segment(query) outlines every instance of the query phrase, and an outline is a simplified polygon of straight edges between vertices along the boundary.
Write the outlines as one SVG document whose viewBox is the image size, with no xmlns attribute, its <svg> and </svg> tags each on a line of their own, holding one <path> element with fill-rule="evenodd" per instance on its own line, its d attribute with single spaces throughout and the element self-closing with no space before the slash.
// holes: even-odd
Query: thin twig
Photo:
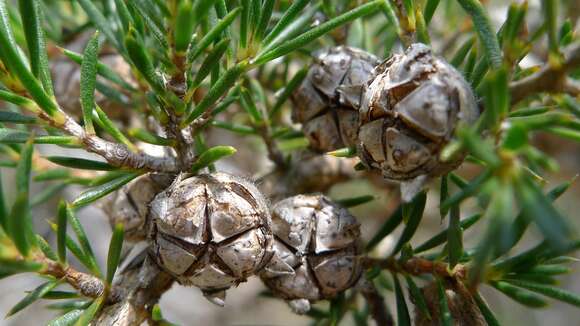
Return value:
<svg viewBox="0 0 580 326">
<path fill-rule="evenodd" d="M 517 81 L 510 83 L 511 103 L 515 104 L 524 99 L 530 95 L 545 92 L 555 93 L 562 92 L 566 92 L 577 96 L 580 90 L 577 84 L 573 82 L 566 76 L 567 72 L 580 66 L 580 43 L 576 43 L 563 51 L 564 59 L 562 65 L 556 66 L 548 63 L 537 72 L 529 76 Z"/>
<path fill-rule="evenodd" d="M 467 270 L 465 266 L 460 264 L 456 265 L 451 271 L 448 264 L 417 257 L 411 258 L 402 262 L 394 258 L 378 259 L 376 258 L 362 257 L 362 263 L 365 268 L 377 267 L 398 273 L 405 273 L 417 276 L 425 274 L 429 274 L 444 278 L 466 279 L 467 275 Z"/>
</svg>

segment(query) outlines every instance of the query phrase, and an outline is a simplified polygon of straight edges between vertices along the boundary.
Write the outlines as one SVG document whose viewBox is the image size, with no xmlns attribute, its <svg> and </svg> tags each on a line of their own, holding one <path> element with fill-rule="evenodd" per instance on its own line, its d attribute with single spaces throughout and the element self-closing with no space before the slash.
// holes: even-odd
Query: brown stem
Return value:
<svg viewBox="0 0 580 326">
<path fill-rule="evenodd" d="M 515 104 L 532 94 L 543 92 L 549 92 L 551 93 L 566 92 L 577 96 L 580 91 L 578 85 L 566 77 L 567 72 L 580 66 L 580 42 L 567 48 L 563 52 L 564 59 L 562 65 L 555 66 L 548 63 L 537 72 L 520 80 L 512 82 L 510 85 L 511 103 Z"/>
<path fill-rule="evenodd" d="M 417 276 L 425 274 L 429 274 L 444 278 L 451 278 L 464 280 L 467 276 L 467 270 L 465 266 L 460 264 L 456 265 L 454 269 L 450 270 L 448 264 L 442 262 L 432 261 L 423 258 L 415 257 L 402 262 L 394 258 L 379 259 L 366 257 L 362 258 L 362 264 L 367 268 L 377 267 L 381 269 L 386 269 L 398 273 L 405 273 Z"/>
<path fill-rule="evenodd" d="M 357 287 L 367 302 L 369 306 L 370 314 L 375 321 L 377 325 L 382 325 L 389 326 L 394 325 L 394 320 L 386 305 L 383 297 L 378 291 L 374 285 L 363 277 L 361 279 L 357 285 Z"/>
</svg>

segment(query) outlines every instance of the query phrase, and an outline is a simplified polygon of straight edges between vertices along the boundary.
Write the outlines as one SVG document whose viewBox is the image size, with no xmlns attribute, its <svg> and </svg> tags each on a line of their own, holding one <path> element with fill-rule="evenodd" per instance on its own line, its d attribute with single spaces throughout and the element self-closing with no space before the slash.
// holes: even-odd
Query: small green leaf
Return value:
<svg viewBox="0 0 580 326">
<path fill-rule="evenodd" d="M 449 196 L 448 175 L 444 175 L 441 177 L 440 186 L 440 197 L 439 208 L 441 220 L 443 220 L 446 216 L 449 210 L 449 207 L 443 207 L 442 203 L 443 204 Z"/>
<path fill-rule="evenodd" d="M 236 151 L 235 147 L 227 146 L 215 146 L 205 151 L 201 154 L 199 156 L 193 164 L 190 170 L 195 173 L 222 158 L 233 155 Z"/>
<path fill-rule="evenodd" d="M 354 197 L 337 200 L 336 199 L 336 203 L 346 208 L 348 208 L 358 206 L 369 202 L 375 199 L 375 197 L 371 195 L 366 195 L 362 196 Z"/>
<path fill-rule="evenodd" d="M 79 298 L 79 294 L 76 292 L 67 291 L 63 291 L 53 290 L 55 291 L 50 291 L 43 295 L 42 298 L 44 299 L 53 300 L 70 299 L 75 298 Z"/>
<path fill-rule="evenodd" d="M 72 205 L 75 207 L 81 207 L 93 202 L 118 189 L 132 180 L 138 176 L 139 176 L 139 173 L 127 173 L 116 178 L 108 182 L 88 190 L 82 193 L 73 201 Z"/>
<path fill-rule="evenodd" d="M 544 307 L 549 304 L 539 296 L 534 293 L 533 292 L 516 287 L 506 282 L 502 281 L 492 283 L 492 286 L 514 300 L 523 305 L 533 308 L 539 308 Z"/>
<path fill-rule="evenodd" d="M 95 133 L 92 120 L 92 115 L 95 108 L 95 92 L 96 84 L 98 51 L 99 52 L 98 30 L 88 42 L 85 48 L 80 73 L 80 101 L 83 114 L 83 120 L 85 129 L 87 133 L 91 134 Z"/>
<path fill-rule="evenodd" d="M 197 72 L 195 73 L 195 77 L 192 83 L 191 90 L 197 89 L 202 82 L 207 76 L 210 72 L 213 67 L 217 65 L 228 48 L 230 44 L 230 39 L 223 39 L 218 43 L 214 46 L 210 53 L 205 58 Z M 191 91 L 187 92 L 191 94 Z"/>
<path fill-rule="evenodd" d="M 310 0 L 297 0 L 292 2 L 292 3 L 288 9 L 284 11 L 284 13 L 280 19 L 277 23 L 267 35 L 261 44 L 267 45 L 277 37 L 285 29 L 296 19 L 304 7 L 309 4 Z"/>
<path fill-rule="evenodd" d="M 90 19 L 95 25 L 106 37 L 111 44 L 118 50 L 122 53 L 124 52 L 118 39 L 112 29 L 111 25 L 107 19 L 95 5 L 93 1 L 87 0 L 78 0 L 78 3 L 82 8 Z"/>
<path fill-rule="evenodd" d="M 260 124 L 264 119 L 261 112 L 256 105 L 255 101 L 251 93 L 245 88 L 240 89 L 240 100 L 241 104 L 244 109 L 250 116 L 253 123 Z"/>
<path fill-rule="evenodd" d="M 32 272 L 36 272 L 42 269 L 44 265 L 36 262 L 19 260 L 15 260 L 0 258 L 0 278 L 10 275 L 19 273 Z"/>
<path fill-rule="evenodd" d="M 107 265 L 107 271 L 106 280 L 108 284 L 111 284 L 120 261 L 121 252 L 123 243 L 123 236 L 124 232 L 123 229 L 123 225 L 119 223 L 115 227 L 110 241 L 108 254 Z"/>
<path fill-rule="evenodd" d="M 59 261 L 64 264 L 66 261 L 66 248 L 67 226 L 67 206 L 65 202 L 61 201 L 58 206 L 57 225 L 57 249 Z"/>
<path fill-rule="evenodd" d="M 187 116 L 187 118 L 183 121 L 182 126 L 188 125 L 201 115 L 218 101 L 220 97 L 224 95 L 237 81 L 239 76 L 245 71 L 247 66 L 243 63 L 240 63 L 229 69 L 216 81 L 203 98 Z"/>
<path fill-rule="evenodd" d="M 28 202 L 28 193 L 24 192 L 19 193 L 13 206 L 9 217 L 7 221 L 7 231 L 10 235 L 19 252 L 26 257 L 30 250 L 30 244 L 28 236 L 30 224 L 29 225 L 30 215 L 30 210 Z"/>
<path fill-rule="evenodd" d="M 483 87 L 485 106 L 486 108 L 480 120 L 484 124 L 479 126 L 479 130 L 488 129 L 497 130 L 500 124 L 507 116 L 510 104 L 507 70 L 503 67 L 493 70 L 489 72 L 485 79 Z"/>
<path fill-rule="evenodd" d="M 328 152 L 325 154 L 330 155 L 336 157 L 345 157 L 347 158 L 354 157 L 357 155 L 357 151 L 356 147 L 345 147 L 347 148 L 343 148 Z"/>
<path fill-rule="evenodd" d="M 276 2 L 275 0 L 264 0 L 263 5 L 261 9 L 257 27 L 254 34 L 255 41 L 261 41 L 268 26 L 268 24 L 272 15 L 273 9 Z"/>
<path fill-rule="evenodd" d="M 24 31 L 29 52 L 31 70 L 34 76 L 39 79 L 48 95 L 52 96 L 53 94 L 51 75 L 48 63 L 48 58 L 46 50 L 45 36 L 42 27 L 42 14 L 40 4 L 38 0 L 19 0 L 19 7 Z"/>
<path fill-rule="evenodd" d="M 31 176 L 32 162 L 32 157 L 34 148 L 33 146 L 32 139 L 29 139 L 26 144 L 21 150 L 16 172 L 16 188 L 18 192 L 23 193 L 28 193 Z"/>
<path fill-rule="evenodd" d="M 485 320 L 489 326 L 500 326 L 499 322 L 485 301 L 481 296 L 479 293 L 476 293 L 474 297 L 475 300 Z"/>
<path fill-rule="evenodd" d="M 74 325 L 83 313 L 83 309 L 73 309 L 58 317 L 49 322 L 47 326 L 70 326 Z"/>
<path fill-rule="evenodd" d="M 252 64 L 260 65 L 287 54 L 305 45 L 340 26 L 353 20 L 372 13 L 380 7 L 383 0 L 375 0 L 359 6 L 339 16 L 333 18 L 313 28 L 299 36 L 291 40 L 285 42 L 271 50 L 258 56 Z"/>
<path fill-rule="evenodd" d="M 449 230 L 447 229 L 440 232 L 414 249 L 414 253 L 419 253 L 433 248 L 446 242 L 447 240 Z M 481 219 L 482 215 L 483 214 L 477 213 L 466 218 L 461 221 L 460 225 L 463 231 L 464 231 L 473 225 Z"/>
<path fill-rule="evenodd" d="M 211 30 L 206 33 L 202 39 L 193 46 L 189 51 L 187 57 L 187 61 L 190 65 L 213 41 L 219 38 L 223 31 L 230 26 L 242 9 L 238 7 L 229 12 L 226 16 L 221 19 Z"/>
<path fill-rule="evenodd" d="M 0 122 L 6 123 L 25 124 L 34 124 L 38 122 L 35 118 L 19 114 L 19 113 L 12 112 L 0 111 Z"/>
<path fill-rule="evenodd" d="M 13 93 L 5 90 L 0 89 L 0 100 L 2 100 L 16 105 L 17 106 L 23 107 L 28 109 L 32 109 L 34 111 L 33 107 L 35 107 L 35 103 L 31 100 L 27 98 Z"/>
<path fill-rule="evenodd" d="M 146 130 L 141 128 L 133 128 L 128 131 L 128 134 L 132 137 L 136 138 L 138 140 L 148 143 L 163 146 L 173 146 L 175 142 L 173 140 L 169 139 L 150 133 Z"/>
<path fill-rule="evenodd" d="M 580 307 L 580 295 L 558 288 L 546 285 L 539 284 L 527 281 L 514 279 L 507 281 L 513 285 L 514 285 L 555 299 L 564 302 L 568 303 L 575 306 Z"/>
<path fill-rule="evenodd" d="M 36 242 L 39 248 L 45 256 L 46 257 L 51 260 L 56 261 L 58 260 L 58 258 L 48 243 L 43 237 L 38 234 L 35 235 L 36 239 Z"/>
<path fill-rule="evenodd" d="M 450 326 L 454 325 L 453 319 L 450 312 L 448 303 L 447 298 L 444 287 L 440 279 L 437 279 L 438 297 L 439 298 L 438 302 L 440 314 L 440 320 L 442 326 Z"/>
<path fill-rule="evenodd" d="M 52 169 L 41 172 L 38 172 L 33 178 L 33 180 L 38 182 L 43 181 L 49 181 L 66 179 L 70 177 L 70 171 L 67 169 L 58 168 L 56 169 Z"/>
<path fill-rule="evenodd" d="M 156 72 L 149 54 L 145 50 L 146 47 L 142 43 L 138 41 L 135 29 L 130 29 L 127 36 L 125 38 L 125 44 L 130 58 L 133 64 L 149 84 L 158 94 L 165 94 L 165 89 L 161 79 Z"/>
<path fill-rule="evenodd" d="M 129 141 L 119 128 L 115 125 L 113 121 L 109 119 L 105 112 L 97 105 L 94 108 L 93 113 L 97 115 L 100 127 L 102 128 L 118 142 L 125 145 L 130 151 L 137 152 L 137 147 Z"/>
<path fill-rule="evenodd" d="M 400 205 L 383 224 L 381 227 L 373 237 L 368 243 L 365 250 L 368 252 L 375 248 L 385 237 L 392 233 L 403 220 L 403 212 L 402 205 Z"/>
<path fill-rule="evenodd" d="M 447 245 L 449 265 L 451 269 L 457 264 L 463 255 L 463 236 L 462 229 L 460 221 L 460 209 L 458 205 L 453 205 L 451 209 L 449 220 L 449 223 L 447 235 Z"/>
<path fill-rule="evenodd" d="M 396 302 L 397 310 L 397 326 L 412 326 L 406 301 L 405 300 L 404 294 L 397 276 L 393 274 L 394 283 L 395 287 Z"/>
<path fill-rule="evenodd" d="M 409 288 L 409 292 L 412 298 L 412 301 L 419 310 L 422 315 L 428 320 L 433 320 L 424 297 L 421 291 L 411 277 L 405 274 L 405 279 L 407 283 Z"/>
<path fill-rule="evenodd" d="M 35 290 L 31 292 L 27 295 L 13 307 L 11 309 L 7 314 L 6 317 L 9 317 L 19 312 L 24 309 L 37 300 L 41 298 L 50 291 L 58 285 L 58 281 L 55 280 L 44 283 L 36 288 Z"/>
<path fill-rule="evenodd" d="M 439 4 L 440 0 L 427 0 L 423 14 L 426 25 L 430 25 L 429 24 Z"/>
<path fill-rule="evenodd" d="M 495 68 L 499 68 L 502 63 L 502 54 L 496 34 L 493 30 L 491 22 L 485 9 L 481 3 L 477 0 L 458 0 L 459 3 L 467 13 L 471 16 L 474 26 L 483 45 L 488 62 Z"/>
<path fill-rule="evenodd" d="M 480 190 L 481 185 L 485 183 L 488 179 L 492 177 L 492 171 L 488 169 L 477 176 L 462 189 L 458 192 L 452 195 L 446 200 L 442 203 L 441 207 L 445 208 L 449 208 L 453 205 L 457 205 L 467 198 L 472 196 Z M 453 175 L 452 176 L 452 180 L 454 180 Z"/>
<path fill-rule="evenodd" d="M 191 0 L 183 0 L 178 4 L 177 11 L 175 18 L 174 38 L 175 50 L 178 52 L 182 52 L 186 50 L 189 44 L 193 34 L 195 25 L 194 27 L 195 22 L 193 18 L 194 14 L 193 9 L 193 5 Z"/>
<path fill-rule="evenodd" d="M 92 160 L 78 158 L 59 156 L 49 156 L 45 158 L 54 163 L 63 166 L 71 168 L 88 170 L 92 170 L 109 171 L 117 169 L 105 162 L 96 161 Z"/>
<path fill-rule="evenodd" d="M 214 120 L 211 123 L 212 126 L 222 129 L 228 130 L 239 134 L 246 135 L 253 135 L 257 134 L 257 132 L 255 128 L 246 125 L 236 124 L 224 121 Z"/>
<path fill-rule="evenodd" d="M 427 197 L 425 192 L 421 192 L 409 203 L 403 205 L 408 205 L 409 209 L 409 218 L 404 229 L 391 254 L 391 256 L 396 254 L 402 249 L 404 245 L 408 243 L 411 239 L 415 233 L 422 219 Z"/>
<path fill-rule="evenodd" d="M 75 326 L 88 326 L 93 319 L 104 304 L 106 298 L 103 296 L 96 298 L 90 306 L 84 311 L 75 324 Z"/>
<path fill-rule="evenodd" d="M 73 208 L 67 205 L 66 209 L 66 213 L 67 221 L 70 225 L 76 236 L 81 248 L 91 265 L 91 270 L 96 276 L 100 275 L 100 271 L 98 266 L 96 262 L 96 259 L 89 240 L 83 227 L 73 210 Z"/>
</svg>

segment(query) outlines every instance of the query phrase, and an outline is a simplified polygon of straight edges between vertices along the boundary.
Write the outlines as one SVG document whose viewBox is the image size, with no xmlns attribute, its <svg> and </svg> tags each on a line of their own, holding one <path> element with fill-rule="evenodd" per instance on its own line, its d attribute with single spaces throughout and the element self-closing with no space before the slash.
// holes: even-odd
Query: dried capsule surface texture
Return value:
<svg viewBox="0 0 580 326">
<path fill-rule="evenodd" d="M 114 193 L 102 206 L 103 210 L 108 217 L 111 225 L 123 224 L 125 233 L 125 239 L 129 241 L 138 241 L 145 240 L 147 233 L 147 228 L 146 221 L 149 210 L 149 205 L 155 196 L 166 188 L 171 182 L 171 176 L 163 174 L 148 173 L 135 179 Z"/>
<path fill-rule="evenodd" d="M 364 88 L 359 114 L 358 146 L 360 159 L 369 167 L 381 170 L 387 179 L 404 181 L 412 179 L 421 175 L 436 176 L 446 173 L 459 165 L 463 158 L 459 157 L 452 161 L 444 162 L 439 160 L 440 152 L 453 136 L 456 127 L 459 122 L 470 124 L 476 120 L 479 114 L 474 95 L 470 87 L 459 72 L 443 59 L 434 55 L 429 47 L 423 44 L 418 43 L 410 46 L 404 54 L 396 54 L 375 68 L 374 76 L 368 81 L 368 86 Z"/>
<path fill-rule="evenodd" d="M 373 69 L 380 61 L 375 56 L 358 49 L 343 46 L 339 46 L 325 51 L 317 55 L 304 80 L 291 96 L 294 104 L 293 113 L 293 121 L 303 124 L 303 130 L 310 143 L 312 149 L 322 152 L 329 151 L 348 146 L 354 146 L 356 142 L 358 119 L 358 109 L 363 86 L 371 75 Z"/>
<path fill-rule="evenodd" d="M 159 194 L 151 204 L 151 216 L 154 223 L 154 228 L 151 233 L 153 254 L 159 265 L 174 276 L 181 284 L 199 287 L 208 297 L 215 295 L 221 297 L 222 302 L 212 301 L 223 305 L 224 290 L 241 282 L 261 269 L 271 256 L 272 239 L 269 212 L 267 205 L 260 192 L 250 182 L 234 176 L 222 173 L 214 173 L 195 176 L 190 178 L 175 181 L 167 190 Z"/>
<path fill-rule="evenodd" d="M 360 225 L 348 211 L 321 195 L 298 195 L 280 201 L 273 207 L 272 216 L 272 221 L 274 236 L 274 256 L 261 274 L 262 279 L 275 295 L 288 300 L 297 300 L 306 299 L 312 301 L 332 298 L 340 292 L 350 288 L 359 278 L 361 270 L 357 257 L 359 250 Z"/>
</svg>

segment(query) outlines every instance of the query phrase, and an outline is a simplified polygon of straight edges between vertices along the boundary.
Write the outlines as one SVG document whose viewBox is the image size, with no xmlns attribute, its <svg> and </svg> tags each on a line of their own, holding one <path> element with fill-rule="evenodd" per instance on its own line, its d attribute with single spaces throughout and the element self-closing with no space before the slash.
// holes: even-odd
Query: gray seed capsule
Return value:
<svg viewBox="0 0 580 326">
<path fill-rule="evenodd" d="M 292 95 L 292 100 L 294 104 L 293 115 L 293 121 L 303 124 L 303 130 L 310 143 L 311 148 L 317 151 L 324 152 L 356 144 L 356 134 L 358 122 L 358 110 L 362 88 L 371 74 L 373 67 L 380 62 L 375 56 L 358 49 L 343 46 L 339 46 L 323 52 L 317 55 L 305 79 Z"/>
<path fill-rule="evenodd" d="M 133 242 L 145 240 L 147 232 L 146 221 L 149 210 L 149 204 L 157 194 L 167 187 L 171 182 L 171 176 L 163 174 L 156 174 L 150 173 L 141 176 L 135 179 L 117 191 L 103 204 L 102 208 L 109 219 L 111 226 L 121 223 L 124 227 L 124 231 L 125 239 Z"/>
<path fill-rule="evenodd" d="M 272 240 L 269 211 L 264 198 L 254 185 L 247 181 L 224 173 L 197 175 L 183 180 L 177 180 L 165 191 L 156 196 L 151 205 L 151 215 L 154 225 L 151 236 L 153 254 L 158 264 L 177 279 L 180 284 L 199 287 L 210 301 L 219 305 L 224 305 L 225 290 L 242 282 L 259 271 L 269 260 L 272 254 Z"/>
<path fill-rule="evenodd" d="M 352 286 L 359 279 L 361 268 L 357 258 L 359 247 L 360 226 L 354 217 L 344 208 L 337 205 L 322 195 L 299 195 L 279 201 L 273 208 L 272 217 L 273 232 L 275 236 L 274 245 L 274 255 L 261 274 L 262 279 L 275 295 L 289 301 L 294 310 L 299 313 L 305 313 L 309 308 L 309 302 L 324 299 L 329 299 Z"/>
<path fill-rule="evenodd" d="M 457 167 L 462 162 L 463 156 L 449 162 L 439 161 L 440 152 L 452 138 L 456 127 L 459 122 L 470 124 L 476 120 L 479 114 L 474 95 L 470 87 L 459 72 L 443 59 L 434 55 L 429 47 L 423 44 L 413 44 L 402 54 L 395 55 L 376 67 L 374 75 L 369 81 L 363 92 L 359 114 L 358 146 L 360 159 L 369 167 L 379 169 L 387 179 L 411 182 L 415 178 L 423 179 L 444 174 Z"/>
</svg>

